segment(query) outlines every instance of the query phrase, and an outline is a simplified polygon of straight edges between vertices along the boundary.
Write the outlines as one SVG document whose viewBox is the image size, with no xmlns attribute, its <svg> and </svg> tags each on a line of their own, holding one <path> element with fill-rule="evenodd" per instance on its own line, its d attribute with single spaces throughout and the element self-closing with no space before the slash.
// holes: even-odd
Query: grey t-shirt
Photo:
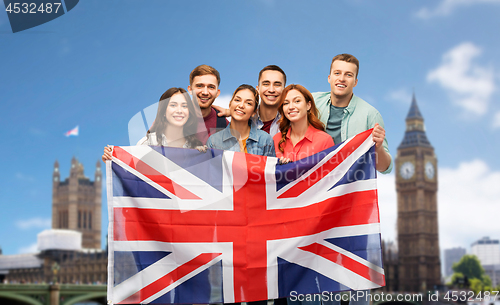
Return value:
<svg viewBox="0 0 500 305">
<path fill-rule="evenodd" d="M 344 111 L 346 107 L 339 107 L 333 106 L 330 102 L 330 111 L 328 121 L 327 120 L 326 132 L 333 138 L 335 145 L 341 143 L 341 127 L 342 119 L 344 115 Z"/>
</svg>

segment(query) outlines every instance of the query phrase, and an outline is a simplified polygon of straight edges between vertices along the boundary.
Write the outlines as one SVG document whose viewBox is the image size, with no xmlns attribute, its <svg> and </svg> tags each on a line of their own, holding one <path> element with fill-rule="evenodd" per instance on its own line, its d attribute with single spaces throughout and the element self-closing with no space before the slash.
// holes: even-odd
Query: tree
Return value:
<svg viewBox="0 0 500 305">
<path fill-rule="evenodd" d="M 454 272 L 452 276 L 452 283 L 460 287 L 460 286 L 465 287 L 469 286 L 466 282 L 470 282 L 470 288 L 477 293 L 480 291 L 490 290 L 492 285 L 491 279 L 486 274 L 478 259 L 475 255 L 464 255 L 460 261 L 454 264 L 452 268 Z"/>
<path fill-rule="evenodd" d="M 474 278 L 481 279 L 485 272 L 478 259 L 475 255 L 464 255 L 459 262 L 453 264 L 452 270 L 456 273 L 461 273 L 466 276 L 470 279 Z"/>
</svg>

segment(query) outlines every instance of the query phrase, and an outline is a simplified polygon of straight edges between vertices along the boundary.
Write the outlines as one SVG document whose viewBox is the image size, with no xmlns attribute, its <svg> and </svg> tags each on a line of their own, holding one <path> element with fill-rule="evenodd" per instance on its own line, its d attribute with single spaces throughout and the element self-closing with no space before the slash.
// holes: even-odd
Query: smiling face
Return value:
<svg viewBox="0 0 500 305">
<path fill-rule="evenodd" d="M 332 63 L 330 74 L 328 77 L 328 81 L 331 87 L 331 93 L 338 98 L 344 98 L 349 97 L 353 94 L 353 89 L 357 84 L 357 80 L 356 76 L 357 66 L 353 63 L 348 62 L 339 60 L 337 60 Z"/>
<path fill-rule="evenodd" d="M 262 74 L 259 80 L 259 84 L 256 88 L 259 94 L 263 104 L 270 106 L 274 106 L 278 104 L 280 97 L 285 85 L 285 80 L 284 76 L 281 72 L 273 70 L 267 70 L 262 72 Z"/>
<path fill-rule="evenodd" d="M 229 108 L 231 116 L 231 120 L 242 121 L 248 121 L 255 112 L 256 108 L 256 102 L 254 94 L 248 89 L 244 89 L 237 91 L 234 95 L 233 99 L 229 102 Z"/>
<path fill-rule="evenodd" d="M 189 116 L 189 111 L 187 102 L 182 93 L 176 93 L 171 97 L 167 106 L 165 116 L 167 124 L 168 125 L 181 127 L 185 125 L 188 120 Z"/>
<path fill-rule="evenodd" d="M 311 102 L 306 102 L 306 100 L 302 93 L 298 90 L 292 89 L 287 93 L 283 102 L 283 112 L 286 118 L 291 122 L 298 122 L 302 120 L 307 120 L 308 111 L 311 107 Z"/>
<path fill-rule="evenodd" d="M 194 77 L 193 80 L 192 85 L 188 86 L 188 91 L 192 93 L 196 98 L 201 109 L 206 109 L 210 108 L 214 101 L 219 95 L 220 91 L 218 88 L 218 82 L 216 76 L 211 74 L 206 74 L 208 75 L 203 75 Z"/>
</svg>

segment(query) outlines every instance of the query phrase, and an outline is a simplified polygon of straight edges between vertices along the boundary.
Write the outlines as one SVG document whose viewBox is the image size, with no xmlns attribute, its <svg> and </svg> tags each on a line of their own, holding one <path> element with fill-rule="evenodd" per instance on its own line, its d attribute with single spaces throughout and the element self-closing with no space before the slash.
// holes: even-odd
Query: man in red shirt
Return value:
<svg viewBox="0 0 500 305">
<path fill-rule="evenodd" d="M 286 85 L 286 74 L 279 66 L 273 65 L 268 65 L 259 72 L 258 85 L 255 87 L 259 94 L 261 101 L 257 109 L 256 114 L 252 117 L 252 121 L 257 127 L 273 136 L 279 132 L 279 121 L 281 117 L 278 111 L 281 94 Z M 219 106 L 214 106 L 219 112 L 218 117 L 230 116 L 229 110 Z"/>
</svg>

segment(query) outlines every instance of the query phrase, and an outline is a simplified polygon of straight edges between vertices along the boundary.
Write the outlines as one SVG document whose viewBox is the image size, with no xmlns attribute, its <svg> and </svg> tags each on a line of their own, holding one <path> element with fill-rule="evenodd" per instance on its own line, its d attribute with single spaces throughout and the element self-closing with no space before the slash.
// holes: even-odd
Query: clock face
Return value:
<svg viewBox="0 0 500 305">
<path fill-rule="evenodd" d="M 400 169 L 400 175 L 405 179 L 409 179 L 414 175 L 415 169 L 414 164 L 410 162 L 407 162 L 403 163 Z"/>
<path fill-rule="evenodd" d="M 425 173 L 428 179 L 433 179 L 435 174 L 435 170 L 433 164 L 431 162 L 427 162 L 425 165 Z"/>
</svg>

